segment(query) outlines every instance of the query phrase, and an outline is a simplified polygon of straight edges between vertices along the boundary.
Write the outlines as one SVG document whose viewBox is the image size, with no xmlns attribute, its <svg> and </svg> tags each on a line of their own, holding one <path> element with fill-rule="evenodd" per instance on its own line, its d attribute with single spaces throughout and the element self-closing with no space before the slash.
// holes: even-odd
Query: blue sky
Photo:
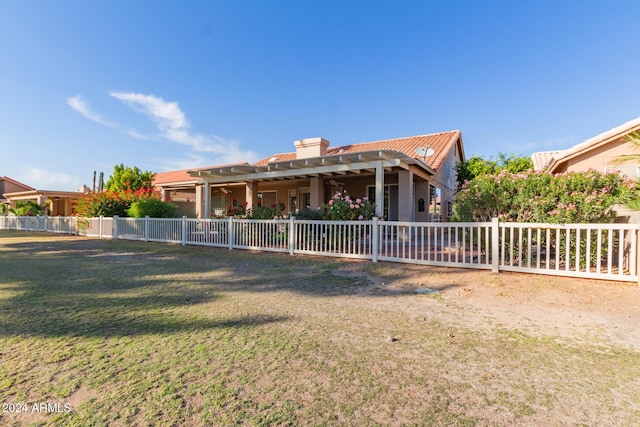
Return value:
<svg viewBox="0 0 640 427">
<path fill-rule="evenodd" d="M 94 170 L 109 175 L 119 163 L 155 172 L 244 161 L 252 162 L 275 153 L 292 151 L 296 139 L 321 136 L 331 141 L 332 146 L 461 129 L 467 156 L 497 157 L 498 153 L 528 155 L 533 152 L 567 148 L 640 115 L 640 89 L 637 23 L 640 17 L 640 1 L 541 0 L 353 1 L 253 1 L 239 0 L 217 1 L 69 1 L 0 0 L 0 173 L 40 189 L 75 190 L 82 184 L 91 185 Z"/>
</svg>

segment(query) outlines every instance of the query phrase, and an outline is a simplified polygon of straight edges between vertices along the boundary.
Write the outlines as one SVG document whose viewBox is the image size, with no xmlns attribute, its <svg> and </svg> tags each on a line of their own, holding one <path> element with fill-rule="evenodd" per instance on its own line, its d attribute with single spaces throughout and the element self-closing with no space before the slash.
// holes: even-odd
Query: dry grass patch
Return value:
<svg viewBox="0 0 640 427">
<path fill-rule="evenodd" d="M 640 416 L 640 353 L 635 349 L 594 339 L 589 342 L 527 332 L 496 321 L 465 322 L 466 317 L 483 318 L 450 296 L 466 287 L 478 291 L 445 272 L 398 267 L 321 259 L 144 243 L 102 241 L 42 234 L 1 231 L 0 236 L 0 398 L 3 403 L 57 402 L 71 406 L 67 413 L 2 413 L 0 422 L 6 426 L 31 422 L 37 425 L 401 425 L 632 425 Z M 415 295 L 416 279 L 426 285 L 443 284 L 443 292 L 437 296 Z"/>
</svg>

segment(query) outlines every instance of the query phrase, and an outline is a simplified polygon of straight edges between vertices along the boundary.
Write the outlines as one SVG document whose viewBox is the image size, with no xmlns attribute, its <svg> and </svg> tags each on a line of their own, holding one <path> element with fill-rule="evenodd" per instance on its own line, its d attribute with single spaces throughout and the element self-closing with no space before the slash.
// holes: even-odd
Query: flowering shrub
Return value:
<svg viewBox="0 0 640 427">
<path fill-rule="evenodd" d="M 369 201 L 367 197 L 353 199 L 345 192 L 337 192 L 329 202 L 323 206 L 323 219 L 328 220 L 369 220 L 373 218 L 375 214 L 375 204 Z"/>
<path fill-rule="evenodd" d="M 127 217 L 127 211 L 135 201 L 151 199 L 160 199 L 160 194 L 156 192 L 151 188 L 141 188 L 137 190 L 131 190 L 115 191 L 109 190 L 98 192 L 92 192 L 78 200 L 76 211 L 78 216 L 83 217 L 113 216 L 117 215 L 123 217 Z"/>
<path fill-rule="evenodd" d="M 553 175 L 546 173 L 537 173 L 531 172 L 511 173 L 503 171 L 496 175 L 479 176 L 465 183 L 458 194 L 454 209 L 453 221 L 488 221 L 496 216 L 502 221 L 564 223 L 583 223 L 612 222 L 616 215 L 614 208 L 632 188 L 633 184 L 617 174 L 603 174 L 594 170 Z"/>
<path fill-rule="evenodd" d="M 603 174 L 593 170 L 585 172 L 578 172 L 552 175 L 547 173 L 510 173 L 503 171 L 497 175 L 477 177 L 463 185 L 454 206 L 454 221 L 488 221 L 496 216 L 501 221 L 555 223 L 610 223 L 616 218 L 615 205 L 621 202 L 633 187 L 633 183 L 616 174 Z M 552 249 L 564 254 L 568 251 L 568 261 L 572 269 L 577 261 L 584 268 L 589 258 L 590 267 L 595 267 L 601 258 L 606 259 L 608 250 L 608 236 L 603 237 L 602 251 L 599 255 L 597 245 L 591 245 L 591 251 L 587 257 L 586 244 L 587 239 L 594 241 L 597 237 L 593 231 L 589 237 L 584 233 L 578 238 L 574 233 L 566 240 L 547 242 L 547 236 L 525 238 L 518 237 L 520 244 L 507 238 L 503 243 L 507 249 L 512 248 L 517 257 L 519 252 L 524 255 L 528 250 L 529 245 L 546 247 L 549 242 Z M 536 253 L 531 256 L 535 259 L 539 255 Z"/>
<path fill-rule="evenodd" d="M 226 206 L 226 209 L 223 216 L 228 217 L 234 216 L 235 217 L 243 217 L 246 215 L 247 211 L 248 202 L 241 203 L 235 198 L 231 198 L 231 204 Z"/>
</svg>

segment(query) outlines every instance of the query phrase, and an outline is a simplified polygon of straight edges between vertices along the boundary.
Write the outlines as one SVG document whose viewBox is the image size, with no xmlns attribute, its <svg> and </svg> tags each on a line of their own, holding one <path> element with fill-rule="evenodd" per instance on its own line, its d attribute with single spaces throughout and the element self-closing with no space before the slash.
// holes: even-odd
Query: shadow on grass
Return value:
<svg viewBox="0 0 640 427">
<path fill-rule="evenodd" d="M 209 266 L 182 252 L 180 247 L 82 239 L 74 240 L 58 240 L 56 236 L 42 235 L 39 240 L 20 243 L 7 243 L 0 239 L 0 336 L 95 336 L 102 337 L 176 333 L 186 331 L 226 328 L 251 328 L 270 323 L 286 321 L 289 317 L 252 314 L 221 317 L 192 309 L 202 304 L 212 303 L 220 299 L 220 287 L 192 276 L 209 271 Z M 223 280 L 231 273 L 216 274 Z"/>
<path fill-rule="evenodd" d="M 9 336 L 20 334 L 54 336 L 62 335 L 109 336 L 169 333 L 187 330 L 252 326 L 288 320 L 283 317 L 251 316 L 212 320 L 196 316 L 190 307 L 214 302 L 233 292 L 293 292 L 319 297 L 348 295 L 389 296 L 389 292 L 362 293 L 362 289 L 372 284 L 367 273 L 352 275 L 335 274 L 335 270 L 349 261 L 314 257 L 293 257 L 283 254 L 269 254 L 213 248 L 126 241 L 117 241 L 62 237 L 43 233 L 11 233 L 9 240 L 3 230 L 0 234 L 0 335 Z M 400 293 L 413 293 L 415 289 L 390 291 Z M 403 270 L 398 268 L 395 279 L 399 280 Z"/>
</svg>

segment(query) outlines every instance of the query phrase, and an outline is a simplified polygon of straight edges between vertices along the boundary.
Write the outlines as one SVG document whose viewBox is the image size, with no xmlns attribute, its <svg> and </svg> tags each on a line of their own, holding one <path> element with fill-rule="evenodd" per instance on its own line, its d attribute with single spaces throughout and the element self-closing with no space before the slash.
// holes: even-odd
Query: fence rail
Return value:
<svg viewBox="0 0 640 427">
<path fill-rule="evenodd" d="M 103 238 L 161 242 L 278 252 L 364 259 L 464 268 L 489 269 L 495 272 L 508 271 L 610 280 L 638 282 L 639 243 L 640 224 L 571 224 L 503 223 L 494 218 L 491 222 L 473 223 L 448 223 L 436 222 L 424 223 L 384 221 L 376 219 L 369 221 L 320 221 L 288 219 L 284 220 L 212 219 L 192 219 L 124 218 L 28 217 L 0 216 L 0 229 L 55 232 Z"/>
</svg>

